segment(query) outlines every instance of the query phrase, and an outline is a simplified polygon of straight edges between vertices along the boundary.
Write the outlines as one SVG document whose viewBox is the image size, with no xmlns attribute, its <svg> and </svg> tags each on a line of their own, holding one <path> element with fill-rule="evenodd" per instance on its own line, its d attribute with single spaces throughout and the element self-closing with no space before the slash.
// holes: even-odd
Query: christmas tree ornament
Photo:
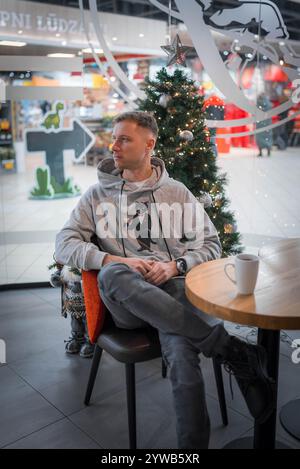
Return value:
<svg viewBox="0 0 300 469">
<path fill-rule="evenodd" d="M 227 234 L 232 234 L 234 232 L 234 228 L 232 224 L 228 223 L 229 224 L 225 224 L 224 227 L 224 232 Z"/>
<path fill-rule="evenodd" d="M 214 202 L 214 206 L 220 208 L 222 205 L 222 195 L 219 195 L 215 197 Z"/>
<path fill-rule="evenodd" d="M 200 197 L 198 197 L 199 202 L 203 205 L 204 209 L 208 208 L 212 206 L 212 200 L 211 196 L 207 193 L 203 193 Z"/>
<path fill-rule="evenodd" d="M 185 141 L 190 142 L 194 139 L 194 136 L 192 132 L 188 130 L 183 130 L 185 131 L 181 131 L 179 135 L 180 139 Z"/>
<path fill-rule="evenodd" d="M 185 46 L 182 45 L 179 35 L 177 34 L 172 44 L 170 45 L 160 47 L 167 53 L 169 57 L 169 61 L 166 66 L 170 66 L 174 64 L 182 65 L 182 66 L 186 67 L 186 54 L 194 50 L 193 47 Z"/>
<path fill-rule="evenodd" d="M 171 96 L 166 94 L 162 94 L 159 99 L 159 105 L 165 108 L 167 108 L 167 106 L 169 102 L 172 98 Z"/>
</svg>

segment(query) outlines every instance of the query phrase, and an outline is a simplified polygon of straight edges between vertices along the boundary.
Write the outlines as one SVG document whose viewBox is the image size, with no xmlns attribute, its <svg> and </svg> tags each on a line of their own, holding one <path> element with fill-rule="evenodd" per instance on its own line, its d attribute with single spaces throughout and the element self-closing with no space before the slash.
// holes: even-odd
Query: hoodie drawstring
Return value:
<svg viewBox="0 0 300 469">
<path fill-rule="evenodd" d="M 119 215 L 120 225 L 122 222 L 122 215 L 121 211 L 122 203 L 122 196 L 124 188 L 124 186 L 126 182 L 124 181 L 123 181 L 120 193 L 120 198 L 119 211 L 120 211 Z M 122 229 L 121 235 L 121 239 L 124 256 L 125 257 L 127 257 L 126 252 L 124 240 L 123 235 L 123 231 Z M 123 228 L 122 226 L 121 228 Z"/>
<path fill-rule="evenodd" d="M 160 217 L 159 218 L 159 213 L 157 209 L 156 202 L 153 191 L 151 191 L 152 197 L 155 204 L 155 206 L 159 222 L 159 224 L 161 232 L 165 245 L 167 249 L 167 251 L 171 262 L 173 259 L 171 254 L 166 240 L 164 234 Z"/>
</svg>

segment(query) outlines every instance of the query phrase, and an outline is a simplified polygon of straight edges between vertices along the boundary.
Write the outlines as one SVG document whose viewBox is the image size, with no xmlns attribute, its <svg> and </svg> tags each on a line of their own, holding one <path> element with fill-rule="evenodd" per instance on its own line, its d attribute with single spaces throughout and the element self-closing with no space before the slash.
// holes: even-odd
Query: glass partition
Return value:
<svg viewBox="0 0 300 469">
<path fill-rule="evenodd" d="M 96 16 L 87 9 L 83 17 L 80 8 L 51 9 L 36 2 L 37 12 L 32 11 L 32 2 L 5 2 L 8 15 L 0 17 L 0 36 L 11 37 L 14 47 L 0 44 L 0 102 L 0 260 L 0 285 L 49 281 L 48 267 L 53 261 L 55 235 L 65 222 L 80 196 L 90 185 L 97 182 L 97 164 L 110 154 L 111 122 L 114 115 L 130 108 L 130 104 L 143 89 L 145 77 L 153 79 L 169 59 L 160 48 L 179 34 L 182 43 L 193 49 L 187 57 L 186 74 L 193 79 L 209 110 L 208 125 L 220 171 L 227 172 L 227 194 L 235 221 L 227 230 L 241 232 L 243 247 L 255 253 L 262 246 L 282 238 L 300 236 L 299 154 L 300 112 L 297 89 L 300 83 L 300 51 L 298 34 L 293 23 L 300 14 L 300 5 L 296 3 L 257 0 L 249 2 L 193 1 L 193 9 L 186 9 L 183 1 L 172 1 L 172 19 L 169 14 L 169 1 L 152 2 L 160 12 L 159 19 L 148 24 L 145 19 L 126 16 L 132 27 L 125 29 L 119 16 L 101 13 L 101 2 Z M 104 44 L 97 28 L 97 20 L 104 32 Z M 17 39 L 25 41 L 27 47 L 16 47 Z M 111 58 L 106 52 L 105 46 L 113 53 Z M 173 65 L 167 71 L 175 71 L 178 65 Z"/>
</svg>

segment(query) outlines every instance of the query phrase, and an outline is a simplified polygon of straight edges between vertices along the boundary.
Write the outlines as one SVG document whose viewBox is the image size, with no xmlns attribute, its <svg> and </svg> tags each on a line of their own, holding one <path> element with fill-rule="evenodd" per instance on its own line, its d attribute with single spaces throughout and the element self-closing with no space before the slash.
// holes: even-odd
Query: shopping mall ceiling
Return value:
<svg viewBox="0 0 300 469">
<path fill-rule="evenodd" d="M 98 10 L 105 12 L 158 19 L 166 20 L 166 14 L 162 12 L 151 4 L 149 0 L 97 0 Z M 300 41 L 300 0 L 272 0 L 278 7 L 282 15 L 290 35 L 290 39 Z M 212 6 L 210 9 L 210 13 L 227 8 L 233 8 L 242 4 L 244 0 L 212 0 Z M 78 8 L 78 0 L 44 0 L 38 2 L 41 3 L 58 4 L 56 5 Z M 161 3 L 167 6 L 169 5 L 169 0 L 160 0 Z M 85 8 L 88 8 L 89 0 L 83 0 Z M 174 0 L 172 2 L 172 8 L 176 9 Z M 200 4 L 201 4 L 201 0 L 195 0 Z M 32 1 L 39 1 L 37 0 L 29 0 Z"/>
</svg>

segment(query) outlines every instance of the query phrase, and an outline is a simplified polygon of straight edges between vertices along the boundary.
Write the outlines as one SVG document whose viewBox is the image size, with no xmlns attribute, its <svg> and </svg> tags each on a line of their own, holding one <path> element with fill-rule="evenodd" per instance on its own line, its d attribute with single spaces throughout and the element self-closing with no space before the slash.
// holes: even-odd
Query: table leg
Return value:
<svg viewBox="0 0 300 469">
<path fill-rule="evenodd" d="M 280 331 L 262 329 L 258 329 L 258 336 L 257 343 L 265 348 L 267 355 L 267 370 L 270 377 L 274 379 L 275 384 L 274 408 L 272 413 L 264 423 L 259 424 L 255 421 L 254 434 L 254 438 L 242 438 L 231 442 L 225 446 L 225 449 L 287 449 L 289 447 L 280 442 L 276 441 L 276 424 L 277 402 L 278 380 L 279 359 L 280 343 Z"/>
<path fill-rule="evenodd" d="M 269 330 L 263 329 L 259 329 L 257 342 L 264 347 L 267 353 L 267 368 L 269 376 L 274 379 L 275 383 L 274 409 L 269 418 L 262 424 L 255 422 L 254 435 L 254 449 L 260 449 L 264 448 L 271 449 L 275 449 L 276 433 L 276 425 L 277 403 L 278 379 L 279 358 L 280 344 L 280 331 Z"/>
</svg>

